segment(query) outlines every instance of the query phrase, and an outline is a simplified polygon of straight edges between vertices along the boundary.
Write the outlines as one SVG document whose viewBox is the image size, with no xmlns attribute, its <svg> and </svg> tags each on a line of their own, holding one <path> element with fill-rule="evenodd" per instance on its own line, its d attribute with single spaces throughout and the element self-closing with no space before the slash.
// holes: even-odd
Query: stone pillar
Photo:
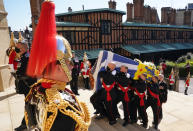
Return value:
<svg viewBox="0 0 193 131">
<path fill-rule="evenodd" d="M 10 41 L 8 26 L 7 22 L 7 18 L 6 18 L 8 13 L 5 10 L 3 0 L 0 0 L 0 53 L 1 51 L 0 56 L 0 91 L 4 91 L 5 88 L 9 87 L 9 83 L 10 73 L 8 69 L 7 62 L 8 64 L 8 57 L 6 55 L 6 49 L 8 49 Z"/>
</svg>

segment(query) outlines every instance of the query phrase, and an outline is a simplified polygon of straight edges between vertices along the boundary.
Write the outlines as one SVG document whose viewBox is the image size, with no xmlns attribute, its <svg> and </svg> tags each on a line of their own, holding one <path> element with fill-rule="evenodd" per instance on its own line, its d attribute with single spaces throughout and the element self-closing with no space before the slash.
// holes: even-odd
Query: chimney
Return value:
<svg viewBox="0 0 193 131">
<path fill-rule="evenodd" d="M 127 20 L 126 21 L 128 22 L 131 21 L 129 22 L 133 21 L 133 16 L 132 18 L 133 12 L 133 4 L 128 2 L 126 6 L 127 6 Z"/>
<path fill-rule="evenodd" d="M 113 1 L 113 9 L 117 10 L 116 9 L 116 3 L 117 2 Z"/>
<path fill-rule="evenodd" d="M 150 22 L 151 24 L 151 7 L 147 5 L 145 6 L 144 7 L 144 22 L 149 24 Z"/>
<path fill-rule="evenodd" d="M 144 16 L 144 0 L 134 0 L 133 4 L 134 2 L 134 20 L 137 22 L 143 22 Z"/>
<path fill-rule="evenodd" d="M 109 8 L 112 9 L 116 10 L 116 2 L 111 0 L 107 3 L 109 4 Z"/>
<path fill-rule="evenodd" d="M 192 11 L 188 10 L 184 12 L 184 25 L 191 25 L 191 12 Z"/>
<path fill-rule="evenodd" d="M 168 7 L 162 7 L 161 10 L 161 23 L 164 24 L 168 24 L 167 21 L 168 21 L 167 19 L 168 17 L 167 16 L 168 12 L 167 14 L 168 10 Z"/>
<path fill-rule="evenodd" d="M 72 8 L 70 7 L 68 7 L 68 12 L 72 12 Z"/>
</svg>

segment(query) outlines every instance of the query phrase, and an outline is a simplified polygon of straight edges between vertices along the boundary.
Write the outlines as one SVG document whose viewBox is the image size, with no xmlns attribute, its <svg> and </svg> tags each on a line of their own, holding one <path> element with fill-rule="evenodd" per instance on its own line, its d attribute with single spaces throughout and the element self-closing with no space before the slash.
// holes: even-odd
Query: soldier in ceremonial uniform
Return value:
<svg viewBox="0 0 193 131">
<path fill-rule="evenodd" d="M 170 90 L 174 90 L 175 78 L 174 72 L 172 67 L 171 74 L 169 76 L 169 88 Z"/>
<path fill-rule="evenodd" d="M 89 61 L 88 60 L 88 56 L 87 58 L 86 52 L 84 53 L 83 62 L 81 62 L 80 69 L 83 77 L 85 88 L 86 89 L 90 89 L 89 82 L 89 74 L 91 69 L 91 65 Z"/>
<path fill-rule="evenodd" d="M 73 52 L 72 55 L 73 66 L 72 71 L 72 81 L 71 79 L 70 84 L 71 90 L 72 90 L 74 94 L 79 95 L 78 90 L 78 84 L 76 83 L 78 83 L 79 69 L 79 61 L 77 57 L 75 56 L 75 52 Z"/>
<path fill-rule="evenodd" d="M 190 83 L 190 72 L 189 72 L 185 82 L 185 89 L 184 94 L 187 95 L 189 95 L 187 93 Z"/>
<path fill-rule="evenodd" d="M 167 95 L 168 93 L 167 89 L 167 85 L 165 81 L 164 80 L 164 75 L 163 74 L 159 74 L 158 79 L 159 77 L 159 94 L 160 102 L 159 117 L 159 123 L 161 121 L 163 117 L 162 106 L 163 103 L 166 103 L 167 99 Z"/>
<path fill-rule="evenodd" d="M 112 125 L 116 123 L 116 116 L 118 112 L 117 113 L 117 109 L 116 102 L 115 102 L 117 97 L 116 96 L 115 87 L 114 89 L 116 82 L 115 76 L 116 74 L 115 67 L 116 67 L 114 62 L 110 62 L 112 63 L 108 63 L 108 65 L 105 71 L 102 71 L 98 74 L 102 84 L 102 89 L 100 89 L 100 93 L 98 97 L 97 96 L 97 101 L 100 103 L 97 105 L 102 105 L 101 102 L 104 102 L 105 107 L 108 119 L 109 119 L 109 124 Z M 100 106 L 99 109 L 98 109 L 101 114 L 104 113 L 104 106 Z"/>
<path fill-rule="evenodd" d="M 130 120 L 130 100 L 133 95 L 133 92 L 131 88 L 131 82 L 130 75 L 131 74 L 127 73 L 128 69 L 129 68 L 123 65 L 120 68 L 120 72 L 116 74 L 116 78 L 117 86 L 116 91 L 118 102 L 122 101 L 124 112 L 124 121 L 123 126 L 127 126 L 125 125 L 129 124 Z"/>
<path fill-rule="evenodd" d="M 159 113 L 160 105 L 159 92 L 160 94 L 159 89 L 158 80 L 157 76 L 152 76 L 152 81 L 147 83 L 147 96 L 146 109 L 150 106 L 151 106 L 153 113 L 153 124 L 155 129 L 158 129 Z"/>
<path fill-rule="evenodd" d="M 25 99 L 26 103 L 25 112 L 25 119 L 29 130 L 50 131 L 88 131 L 89 126 L 91 121 L 90 115 L 85 103 L 79 101 L 76 97 L 74 93 L 66 87 L 66 83 L 71 81 L 71 76 L 72 62 L 70 61 L 72 56 L 71 52 L 71 48 L 69 42 L 64 38 L 62 36 L 56 35 L 55 9 L 55 4 L 50 1 L 43 2 L 40 16 L 34 37 L 30 55 L 29 62 L 27 70 L 27 74 L 30 76 L 40 78 L 36 83 L 32 85 L 30 91 Z"/>
<path fill-rule="evenodd" d="M 147 128 L 148 119 L 145 105 L 146 97 L 146 93 L 145 95 L 146 89 L 146 74 L 142 74 L 139 76 L 139 80 L 134 81 L 134 84 L 133 82 L 132 86 L 134 90 L 134 94 L 131 108 L 131 121 L 132 123 L 136 123 L 137 121 L 137 110 L 138 110 L 140 115 L 142 119 L 143 127 L 146 128 Z"/>
<path fill-rule="evenodd" d="M 36 82 L 36 79 L 34 78 L 28 77 L 26 73 L 27 67 L 28 62 L 29 58 L 28 46 L 26 40 L 21 40 L 23 41 L 19 41 L 17 45 L 18 45 L 18 49 L 20 50 L 21 57 L 20 64 L 20 68 L 19 66 L 16 72 L 16 92 L 20 94 L 24 94 L 24 96 L 27 96 L 28 92 L 29 94 L 30 86 Z M 20 131 L 26 129 L 27 129 L 26 123 L 24 117 L 21 124 L 18 128 L 15 128 L 15 131 Z"/>
<path fill-rule="evenodd" d="M 11 66 L 9 67 L 12 68 L 16 71 L 17 69 L 18 63 L 20 59 L 20 54 L 19 53 L 20 51 L 17 47 L 18 40 L 14 38 L 14 36 L 13 32 L 11 32 L 11 36 L 10 45 L 6 52 L 7 54 L 8 57 L 9 55 L 9 63 L 7 63 Z"/>
</svg>

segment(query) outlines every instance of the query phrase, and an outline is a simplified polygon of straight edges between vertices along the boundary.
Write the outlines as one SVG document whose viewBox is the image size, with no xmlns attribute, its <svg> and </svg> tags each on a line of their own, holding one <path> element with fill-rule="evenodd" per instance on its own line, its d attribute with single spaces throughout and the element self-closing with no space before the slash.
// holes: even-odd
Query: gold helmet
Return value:
<svg viewBox="0 0 193 131">
<path fill-rule="evenodd" d="M 174 74 L 174 71 L 172 67 L 171 74 Z"/>
<path fill-rule="evenodd" d="M 19 33 L 19 37 L 18 42 L 22 42 L 24 39 L 20 31 Z"/>
<path fill-rule="evenodd" d="M 88 60 L 88 58 L 86 52 L 84 52 L 84 55 L 83 60 Z"/>
<path fill-rule="evenodd" d="M 190 77 L 190 71 L 187 77 L 188 80 Z"/>
<path fill-rule="evenodd" d="M 10 43 L 9 47 L 15 47 L 15 45 L 18 41 L 18 40 L 14 38 L 14 36 L 13 32 L 11 32 L 11 36 Z"/>
</svg>

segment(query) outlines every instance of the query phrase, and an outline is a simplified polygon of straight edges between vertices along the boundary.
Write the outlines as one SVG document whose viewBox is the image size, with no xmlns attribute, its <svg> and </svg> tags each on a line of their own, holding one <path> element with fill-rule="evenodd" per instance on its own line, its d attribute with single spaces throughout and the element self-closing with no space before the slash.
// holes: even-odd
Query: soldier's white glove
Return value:
<svg viewBox="0 0 193 131">
<path fill-rule="evenodd" d="M 130 74 L 128 72 L 126 75 L 127 78 L 130 78 Z"/>
<path fill-rule="evenodd" d="M 116 70 L 114 70 L 113 72 L 112 70 L 112 75 L 116 75 Z"/>
</svg>

